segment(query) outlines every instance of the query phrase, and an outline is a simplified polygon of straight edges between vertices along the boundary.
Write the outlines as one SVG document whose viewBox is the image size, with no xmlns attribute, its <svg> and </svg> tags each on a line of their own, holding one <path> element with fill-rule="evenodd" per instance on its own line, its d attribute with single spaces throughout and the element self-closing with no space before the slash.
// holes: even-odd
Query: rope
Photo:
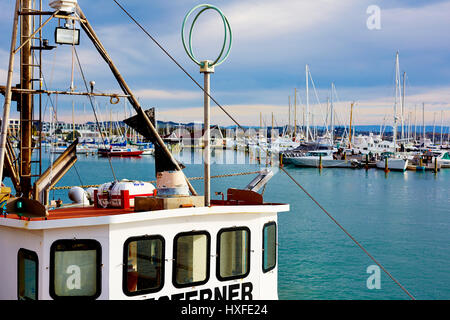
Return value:
<svg viewBox="0 0 450 320">
<path fill-rule="evenodd" d="M 301 184 L 296 181 L 283 167 L 279 167 L 310 199 L 314 201 L 325 214 L 356 244 L 361 248 L 366 255 L 373 261 L 395 282 L 411 299 L 415 300 L 415 298 L 384 268 L 363 246 L 329 213 L 328 213 L 326 209 L 322 207 L 318 201 L 313 198 Z M 163 51 L 184 73 L 227 115 L 240 129 L 245 131 L 243 127 L 206 91 L 164 48 L 132 17 L 130 13 L 124 9 L 116 0 L 112 0 L 117 4 L 121 10 L 125 12 L 136 25 Z M 263 148 L 267 155 L 269 155 L 269 149 Z"/>
<path fill-rule="evenodd" d="M 282 166 L 280 169 L 307 195 L 336 225 L 357 245 L 368 255 L 370 259 L 376 263 L 399 287 L 412 299 L 415 300 L 415 299 L 392 275 L 366 250 L 347 230 L 316 200 L 305 188 L 296 181 L 294 177 L 292 177 Z"/>
<path fill-rule="evenodd" d="M 91 95 L 88 95 L 89 100 L 94 113 L 96 124 L 101 136 L 103 142 L 104 140 L 105 142 L 104 138 L 103 133 L 101 129 L 95 109 L 94 104 L 92 100 L 93 99 Z M 74 46 L 74 50 L 75 54 L 83 81 L 85 85 L 87 91 L 89 91 L 89 90 L 85 76 L 82 68 L 81 65 L 77 51 Z M 110 167 L 115 181 L 117 180 L 112 163 L 111 159 L 109 154 L 107 154 Z"/>
</svg>

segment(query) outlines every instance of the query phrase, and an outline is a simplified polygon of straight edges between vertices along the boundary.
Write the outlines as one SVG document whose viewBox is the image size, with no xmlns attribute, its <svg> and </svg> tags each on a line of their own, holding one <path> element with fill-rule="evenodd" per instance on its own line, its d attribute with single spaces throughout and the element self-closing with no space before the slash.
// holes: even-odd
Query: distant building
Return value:
<svg viewBox="0 0 450 320">
<path fill-rule="evenodd" d="M 20 119 L 11 119 L 10 117 L 9 122 L 9 129 L 14 133 L 12 134 L 17 134 L 20 130 Z M 0 119 L 0 126 L 2 122 L 2 119 Z"/>
</svg>

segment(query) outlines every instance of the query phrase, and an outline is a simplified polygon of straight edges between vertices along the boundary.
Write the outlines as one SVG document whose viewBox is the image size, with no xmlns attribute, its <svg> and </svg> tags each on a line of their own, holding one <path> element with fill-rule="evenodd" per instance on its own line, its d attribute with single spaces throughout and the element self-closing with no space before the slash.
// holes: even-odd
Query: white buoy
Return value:
<svg viewBox="0 0 450 320">
<path fill-rule="evenodd" d="M 54 1 L 50 2 L 49 6 L 53 9 L 71 13 L 74 12 L 77 6 L 77 0 L 56 0 L 58 1 Z"/>
<path fill-rule="evenodd" d="M 77 204 L 84 204 L 89 205 L 88 193 L 83 189 L 80 187 L 74 186 L 76 187 L 72 187 L 69 191 L 68 196 L 70 200 Z"/>
</svg>

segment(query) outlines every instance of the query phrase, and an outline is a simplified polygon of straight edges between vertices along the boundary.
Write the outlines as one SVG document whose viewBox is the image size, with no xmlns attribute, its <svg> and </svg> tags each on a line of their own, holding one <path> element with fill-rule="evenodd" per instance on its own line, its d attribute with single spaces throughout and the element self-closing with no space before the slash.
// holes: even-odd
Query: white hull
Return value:
<svg viewBox="0 0 450 320">
<path fill-rule="evenodd" d="M 78 147 L 77 145 L 76 153 L 79 154 L 85 154 L 96 153 L 97 151 L 97 149 L 93 149 L 84 147 Z M 67 147 L 57 147 L 49 150 L 52 153 L 60 154 L 64 153 L 67 149 Z"/>
<path fill-rule="evenodd" d="M 390 158 L 388 159 L 388 163 L 387 165 L 389 170 L 395 170 L 404 171 L 407 169 L 408 161 L 409 160 L 403 159 Z M 385 169 L 385 160 L 383 159 L 384 160 L 377 161 L 376 166 L 379 169 Z"/>
<path fill-rule="evenodd" d="M 308 167 L 315 167 L 315 168 L 319 167 L 320 161 L 319 157 L 296 157 L 298 158 L 292 157 L 294 158 L 289 158 L 289 162 L 292 163 L 297 166 Z M 349 160 L 344 160 L 326 159 L 322 158 L 322 167 L 325 168 L 330 168 L 334 167 L 339 168 L 351 168 L 353 163 Z"/>
</svg>

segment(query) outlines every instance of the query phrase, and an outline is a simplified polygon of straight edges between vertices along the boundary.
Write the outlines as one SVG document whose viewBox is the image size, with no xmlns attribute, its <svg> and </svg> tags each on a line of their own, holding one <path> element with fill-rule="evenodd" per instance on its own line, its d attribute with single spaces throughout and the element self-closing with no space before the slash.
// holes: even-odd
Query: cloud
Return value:
<svg viewBox="0 0 450 320">
<path fill-rule="evenodd" d="M 134 90 L 133 94 L 137 97 L 144 99 L 154 99 L 158 100 L 162 99 L 167 100 L 184 100 L 201 99 L 202 95 L 200 92 L 189 91 L 171 90 L 166 90 L 144 89 Z"/>
<path fill-rule="evenodd" d="M 354 101 L 353 118 L 353 124 L 380 124 L 384 122 L 388 125 L 392 125 L 393 121 L 394 100 L 393 96 L 373 97 L 372 88 L 368 88 L 366 98 L 362 93 L 359 99 L 353 100 L 344 99 L 334 103 L 334 109 L 337 114 L 335 118 L 337 125 L 348 125 L 350 117 L 350 105 Z M 432 124 L 436 112 L 436 119 L 440 119 L 440 112 L 444 111 L 443 123 L 450 126 L 450 87 L 443 87 L 439 88 L 413 88 L 418 93 L 407 96 L 405 100 L 406 109 L 405 120 L 409 116 L 412 122 L 415 116 L 421 124 L 422 115 L 422 103 L 425 102 L 425 123 Z M 276 125 L 284 125 L 288 123 L 289 113 L 287 104 L 276 104 L 249 103 L 245 104 L 234 104 L 223 106 L 241 125 L 259 125 L 261 114 L 265 123 L 270 126 L 273 112 Z M 203 122 L 203 106 L 198 106 L 191 107 L 158 109 L 157 113 L 160 120 L 172 120 L 176 122 L 187 122 L 198 121 Z M 326 114 L 326 102 L 318 104 L 316 99 L 311 99 L 310 106 L 310 121 L 311 125 L 323 125 Z M 234 125 L 233 121 L 218 107 L 211 103 L 211 122 L 223 125 Z M 297 123 L 302 125 L 305 105 L 298 101 L 297 110 Z M 294 107 L 292 101 L 291 108 L 291 126 L 294 122 Z M 397 112 L 400 113 L 400 105 Z"/>
</svg>

